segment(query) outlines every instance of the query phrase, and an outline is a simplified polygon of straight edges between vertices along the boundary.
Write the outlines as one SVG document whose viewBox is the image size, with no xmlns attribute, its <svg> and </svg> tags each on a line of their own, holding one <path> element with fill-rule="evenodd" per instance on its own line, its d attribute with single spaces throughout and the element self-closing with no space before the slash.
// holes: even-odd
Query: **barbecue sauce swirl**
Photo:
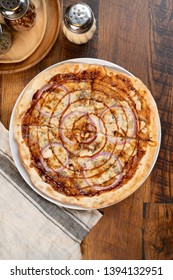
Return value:
<svg viewBox="0 0 173 280">
<path fill-rule="evenodd" d="M 135 174 L 138 168 L 139 163 L 145 154 L 147 144 L 139 137 L 138 114 L 135 102 L 129 92 L 131 92 L 142 102 L 138 93 L 134 88 L 130 80 L 121 74 L 108 76 L 99 70 L 95 71 L 83 71 L 78 73 L 58 74 L 51 78 L 45 88 L 39 89 L 35 92 L 31 105 L 25 114 L 22 121 L 22 136 L 30 152 L 32 166 L 36 169 L 42 180 L 51 185 L 54 190 L 69 196 L 94 196 L 111 190 L 115 188 L 119 188 L 129 181 Z"/>
</svg>

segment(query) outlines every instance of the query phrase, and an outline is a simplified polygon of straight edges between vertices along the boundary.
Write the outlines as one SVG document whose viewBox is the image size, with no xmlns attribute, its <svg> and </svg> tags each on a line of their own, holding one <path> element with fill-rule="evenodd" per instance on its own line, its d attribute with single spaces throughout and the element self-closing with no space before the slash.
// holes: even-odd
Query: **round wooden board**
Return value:
<svg viewBox="0 0 173 280">
<path fill-rule="evenodd" d="M 27 59 L 18 63 L 5 63 L 7 64 L 0 63 L 0 74 L 7 74 L 16 73 L 27 69 L 35 65 L 40 61 L 46 56 L 53 46 L 58 36 L 59 31 L 60 27 L 61 19 L 60 7 L 59 0 L 51 0 L 51 4 L 49 0 L 45 0 L 46 5 L 47 17 L 47 24 L 44 37 L 43 38 L 41 43 L 35 51 L 35 52 L 30 55 Z"/>
<path fill-rule="evenodd" d="M 8 52 L 0 55 L 0 63 L 16 63 L 26 60 L 37 48 L 41 43 L 45 33 L 47 24 L 47 9 L 46 5 L 45 0 L 32 0 L 33 4 L 35 5 L 36 11 L 37 16 L 35 25 L 29 30 L 25 31 L 14 31 L 12 32 L 13 36 L 13 42 L 12 46 Z M 3 24 L 3 16 L 2 18 L 0 14 L 0 20 Z"/>
</svg>

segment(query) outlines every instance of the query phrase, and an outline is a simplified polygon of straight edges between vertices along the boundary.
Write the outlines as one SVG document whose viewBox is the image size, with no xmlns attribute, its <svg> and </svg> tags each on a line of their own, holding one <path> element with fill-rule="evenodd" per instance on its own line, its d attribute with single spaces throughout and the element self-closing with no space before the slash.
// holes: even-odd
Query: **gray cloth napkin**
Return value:
<svg viewBox="0 0 173 280">
<path fill-rule="evenodd" d="M 19 173 L 12 159 L 9 145 L 8 132 L 0 122 L 0 259 L 34 259 L 48 259 L 60 259 L 64 260 L 69 259 L 80 259 L 81 255 L 80 244 L 83 239 L 102 216 L 98 210 L 88 211 L 73 210 L 60 207 L 44 199 L 31 189 L 23 179 Z"/>
</svg>

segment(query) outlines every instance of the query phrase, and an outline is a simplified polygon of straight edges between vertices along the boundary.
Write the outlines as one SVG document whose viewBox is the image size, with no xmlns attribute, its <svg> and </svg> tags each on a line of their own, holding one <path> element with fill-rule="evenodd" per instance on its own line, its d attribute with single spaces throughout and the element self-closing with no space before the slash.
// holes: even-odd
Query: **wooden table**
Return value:
<svg viewBox="0 0 173 280">
<path fill-rule="evenodd" d="M 104 213 L 103 217 L 83 241 L 82 248 L 84 259 L 173 259 L 173 186 L 171 186 L 173 179 L 173 139 L 171 138 L 173 130 L 173 37 L 173 0 L 120 0 L 87 0 L 86 2 L 91 6 L 95 14 L 97 21 L 97 31 L 91 41 L 85 45 L 78 46 L 71 43 L 65 38 L 61 31 L 55 45 L 48 55 L 38 64 L 30 69 L 20 73 L 0 76 L 0 117 L 3 124 L 8 128 L 10 117 L 15 101 L 23 88 L 34 76 L 47 67 L 57 62 L 67 59 L 79 57 L 90 57 L 99 58 L 111 61 L 127 69 L 142 80 L 150 89 L 158 105 L 161 120 L 162 130 L 162 141 L 160 153 L 156 164 L 152 173 L 140 189 L 128 198 L 116 205 L 106 208 L 102 212 Z M 64 0 L 62 9 L 76 1 Z"/>
</svg>

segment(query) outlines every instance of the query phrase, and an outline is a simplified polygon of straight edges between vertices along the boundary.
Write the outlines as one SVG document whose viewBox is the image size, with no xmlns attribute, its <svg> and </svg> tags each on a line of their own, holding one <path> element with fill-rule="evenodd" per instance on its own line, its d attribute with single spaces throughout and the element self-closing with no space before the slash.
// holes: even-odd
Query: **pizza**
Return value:
<svg viewBox="0 0 173 280">
<path fill-rule="evenodd" d="M 68 205 L 79 206 L 85 209 L 101 208 L 118 202 L 132 194 L 144 182 L 150 171 L 158 151 L 159 141 L 159 117 L 156 104 L 149 90 L 138 78 L 124 74 L 103 66 L 79 63 L 65 63 L 49 68 L 42 72 L 31 81 L 24 90 L 22 95 L 16 106 L 14 118 L 14 137 L 17 143 L 20 157 L 35 189 L 55 201 Z"/>
</svg>

